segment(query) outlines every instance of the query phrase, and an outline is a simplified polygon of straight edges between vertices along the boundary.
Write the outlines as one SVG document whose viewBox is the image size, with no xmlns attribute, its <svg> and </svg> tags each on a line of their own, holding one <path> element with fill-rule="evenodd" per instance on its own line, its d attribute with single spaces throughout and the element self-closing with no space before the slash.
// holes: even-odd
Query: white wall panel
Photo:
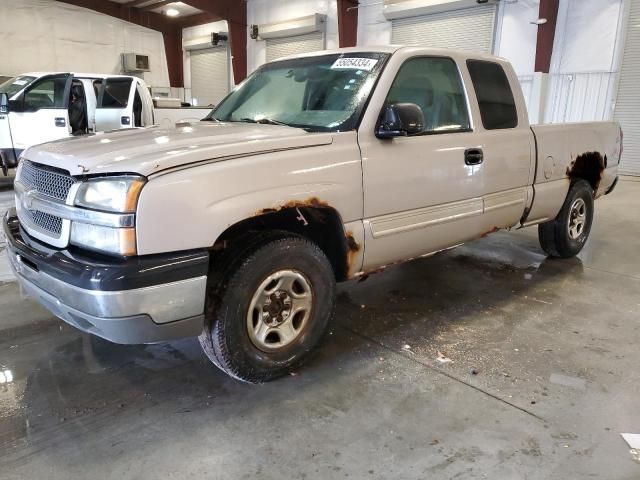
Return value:
<svg viewBox="0 0 640 480">
<path fill-rule="evenodd" d="M 619 67 L 619 55 L 622 27 L 623 0 L 566 0 L 560 3 L 551 69 L 545 121 L 549 123 L 557 123 L 569 121 L 588 121 L 607 120 L 612 119 L 615 93 L 615 84 Z"/>
<path fill-rule="evenodd" d="M 519 76 L 531 76 L 534 71 L 537 36 L 537 25 L 532 24 L 539 16 L 539 6 L 540 0 L 519 0 L 514 3 L 501 2 L 499 14 L 499 29 L 496 35 L 496 44 L 494 50 L 496 54 L 509 60 Z"/>
<path fill-rule="evenodd" d="M 558 73 L 565 73 L 599 71 L 613 71 L 614 52 L 618 36 L 618 26 L 623 0 L 565 0 L 561 2 L 558 20 L 557 32 L 554 45 L 553 65 Z"/>
<path fill-rule="evenodd" d="M 121 53 L 133 52 L 150 56 L 151 72 L 144 73 L 144 79 L 152 87 L 169 87 L 169 79 L 163 39 L 161 33 L 102 14 L 78 7 L 49 0 L 0 0 L 0 47 L 2 51 L 2 73 L 15 75 L 30 71 L 70 71 L 90 73 L 121 73 Z"/>
</svg>

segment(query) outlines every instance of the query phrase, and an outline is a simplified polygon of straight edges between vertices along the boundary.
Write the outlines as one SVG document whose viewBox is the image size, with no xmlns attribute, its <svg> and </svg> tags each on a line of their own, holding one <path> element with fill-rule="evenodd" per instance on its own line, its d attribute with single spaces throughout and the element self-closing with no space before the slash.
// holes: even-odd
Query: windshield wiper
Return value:
<svg viewBox="0 0 640 480">
<path fill-rule="evenodd" d="M 273 125 L 288 126 L 288 127 L 292 125 L 290 125 L 280 121 L 266 117 L 261 117 L 259 118 L 242 118 L 241 117 L 240 122 L 252 123 L 265 124 Z"/>
</svg>

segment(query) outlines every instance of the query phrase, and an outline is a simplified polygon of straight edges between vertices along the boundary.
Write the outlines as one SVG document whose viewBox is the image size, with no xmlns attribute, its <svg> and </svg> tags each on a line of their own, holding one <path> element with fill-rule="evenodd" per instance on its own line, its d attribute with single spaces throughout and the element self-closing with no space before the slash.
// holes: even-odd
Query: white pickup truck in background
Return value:
<svg viewBox="0 0 640 480">
<path fill-rule="evenodd" d="M 0 157 L 4 174 L 15 165 L 20 153 L 30 146 L 75 136 L 110 130 L 158 125 L 169 127 L 179 122 L 200 120 L 208 114 L 212 107 L 182 107 L 179 99 L 152 99 L 147 86 L 143 80 L 133 76 L 61 73 L 27 73 L 5 81 L 0 86 L 0 104 Z"/>
<path fill-rule="evenodd" d="M 342 49 L 286 58 L 261 66 L 218 105 L 204 121 L 171 127 L 122 131 L 31 147 L 23 153 L 15 180 L 16 206 L 3 220 L 10 262 L 23 289 L 56 315 L 77 328 L 119 343 L 147 343 L 199 335 L 205 354 L 222 370 L 243 381 L 260 382 L 282 375 L 305 360 L 324 335 L 335 310 L 336 282 L 361 277 L 395 263 L 435 253 L 499 230 L 537 225 L 542 249 L 553 258 L 578 255 L 588 238 L 594 216 L 594 201 L 615 188 L 623 136 L 616 122 L 531 126 L 517 76 L 507 60 L 468 52 L 425 48 L 388 46 Z"/>
</svg>

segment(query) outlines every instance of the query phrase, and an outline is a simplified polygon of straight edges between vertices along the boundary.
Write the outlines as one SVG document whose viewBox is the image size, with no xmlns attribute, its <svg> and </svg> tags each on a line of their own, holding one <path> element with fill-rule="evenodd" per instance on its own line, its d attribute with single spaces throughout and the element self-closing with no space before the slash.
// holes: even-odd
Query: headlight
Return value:
<svg viewBox="0 0 640 480">
<path fill-rule="evenodd" d="M 70 242 L 75 245 L 105 253 L 116 254 L 124 256 L 133 256 L 137 254 L 135 228 L 117 228 L 94 225 L 77 222 L 73 222 L 71 226 L 71 233 Z"/>
<path fill-rule="evenodd" d="M 87 208 L 105 211 L 123 213 L 134 213 L 140 192 L 144 183 L 144 179 L 140 177 L 128 176 L 124 177 L 105 177 L 93 179 L 83 182 L 78 189 L 75 199 L 75 205 Z"/>
<path fill-rule="evenodd" d="M 124 214 L 131 214 L 135 213 L 140 192 L 145 182 L 145 178 L 134 176 L 121 176 L 117 177 L 102 177 L 88 180 L 80 184 L 74 200 L 74 205 L 89 209 Z M 137 254 L 135 227 L 119 228 L 91 224 L 80 221 L 73 221 L 71 225 L 70 244 L 109 254 L 115 254 L 125 256 L 132 256 Z"/>
</svg>

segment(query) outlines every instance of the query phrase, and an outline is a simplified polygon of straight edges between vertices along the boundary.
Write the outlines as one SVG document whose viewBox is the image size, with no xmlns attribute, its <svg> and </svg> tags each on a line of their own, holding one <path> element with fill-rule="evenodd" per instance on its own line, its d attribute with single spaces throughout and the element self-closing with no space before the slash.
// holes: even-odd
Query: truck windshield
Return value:
<svg viewBox="0 0 640 480">
<path fill-rule="evenodd" d="M 28 76 L 19 76 L 10 79 L 0 85 L 0 93 L 6 93 L 9 98 L 10 98 L 17 93 L 23 89 L 28 85 L 35 80 L 36 77 Z"/>
<path fill-rule="evenodd" d="M 387 58 L 387 53 L 358 53 L 325 55 L 272 62 L 261 67 L 236 89 L 227 96 L 205 119 L 227 122 L 244 122 L 282 124 L 314 131 L 344 131 L 354 129 L 377 78 Z"/>
</svg>

